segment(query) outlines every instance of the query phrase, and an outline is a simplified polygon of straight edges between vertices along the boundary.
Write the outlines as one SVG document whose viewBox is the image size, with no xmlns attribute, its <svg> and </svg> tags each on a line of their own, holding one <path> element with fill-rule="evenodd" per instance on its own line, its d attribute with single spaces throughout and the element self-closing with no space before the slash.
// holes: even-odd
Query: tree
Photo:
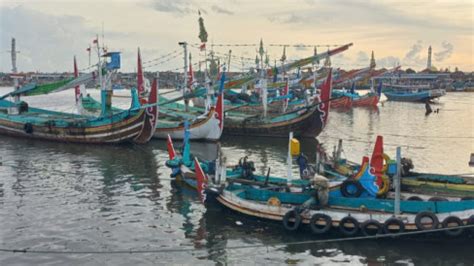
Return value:
<svg viewBox="0 0 474 266">
<path fill-rule="evenodd" d="M 409 68 L 405 70 L 405 73 L 410 74 L 415 74 L 416 72 L 416 71 L 410 68 Z"/>
</svg>

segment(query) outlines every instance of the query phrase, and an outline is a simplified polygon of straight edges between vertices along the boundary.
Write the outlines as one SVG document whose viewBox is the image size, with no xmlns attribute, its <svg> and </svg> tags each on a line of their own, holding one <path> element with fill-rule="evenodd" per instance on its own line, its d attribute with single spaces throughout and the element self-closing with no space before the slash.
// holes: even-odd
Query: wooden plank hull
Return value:
<svg viewBox="0 0 474 266">
<path fill-rule="evenodd" d="M 64 121 L 51 119 L 40 123 L 34 123 L 28 122 L 28 116 L 24 115 L 25 121 L 23 122 L 12 120 L 12 115 L 0 115 L 0 134 L 10 135 L 10 136 L 66 142 L 87 143 L 92 143 L 96 144 L 103 143 L 118 143 L 132 141 L 142 132 L 143 123 L 146 116 L 144 110 L 142 110 L 134 114 L 132 113 L 122 118 L 110 118 L 114 122 L 96 126 L 91 125 L 92 120 L 87 121 L 79 120 L 69 122 L 65 125 L 57 126 L 57 124 L 64 124 Z M 97 122 L 100 118 L 93 120 Z"/>
<path fill-rule="evenodd" d="M 224 135 L 258 136 L 267 137 L 283 137 L 287 139 L 289 132 L 293 132 L 295 137 L 304 137 L 313 138 L 319 135 L 324 127 L 323 118 L 323 111 L 322 113 L 318 107 L 311 107 L 298 112 L 299 116 L 288 120 L 283 120 L 279 122 L 266 121 L 262 119 L 257 118 L 242 120 L 234 120 L 230 118 L 225 119 Z"/>
<path fill-rule="evenodd" d="M 215 141 L 219 140 L 222 133 L 222 131 L 219 126 L 219 121 L 216 116 L 217 114 L 214 107 L 210 109 L 206 116 L 191 123 L 189 128 L 190 132 L 190 140 L 206 140 Z M 158 126 L 154 134 L 154 138 L 166 139 L 168 135 L 173 139 L 184 139 L 184 124 L 179 126 L 169 127 Z"/>
<path fill-rule="evenodd" d="M 222 194 L 217 197 L 217 201 L 226 207 L 240 213 L 258 218 L 276 221 L 282 221 L 286 213 L 294 209 L 295 205 L 287 204 L 282 204 L 278 206 L 268 204 L 264 202 L 245 199 L 230 191 L 224 190 Z M 345 217 L 350 216 L 354 218 L 361 224 L 368 220 L 375 220 L 382 224 L 389 219 L 393 217 L 393 212 L 371 211 L 362 211 L 357 208 L 346 208 L 329 207 L 319 210 L 309 210 L 302 213 L 302 223 L 309 224 L 311 217 L 317 213 L 328 215 L 332 218 L 332 226 L 338 227 L 341 220 Z M 457 216 L 466 224 L 468 219 L 474 214 L 474 208 L 469 209 L 440 213 L 436 214 L 439 220 L 442 221 L 449 216 Z M 405 230 L 414 231 L 418 229 L 415 223 L 416 214 L 410 213 L 403 213 L 398 217 L 404 222 Z"/>
<path fill-rule="evenodd" d="M 352 106 L 352 101 L 350 97 L 344 96 L 337 99 L 332 100 L 330 103 L 331 108 L 351 108 Z"/>
<path fill-rule="evenodd" d="M 356 99 L 353 99 L 352 102 L 352 106 L 357 107 L 376 107 L 379 101 L 379 96 L 375 95 L 365 95 L 361 97 Z"/>
</svg>

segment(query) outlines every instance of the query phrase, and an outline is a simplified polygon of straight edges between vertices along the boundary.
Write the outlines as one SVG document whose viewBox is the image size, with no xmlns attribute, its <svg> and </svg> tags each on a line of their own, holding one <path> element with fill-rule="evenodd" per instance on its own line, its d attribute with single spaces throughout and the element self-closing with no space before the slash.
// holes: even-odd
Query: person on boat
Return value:
<svg viewBox="0 0 474 266">
<path fill-rule="evenodd" d="M 425 108 L 426 110 L 425 115 L 428 115 L 433 112 L 431 107 L 428 100 L 427 102 L 426 100 L 425 104 Z"/>
<path fill-rule="evenodd" d="M 308 159 L 303 153 L 299 153 L 301 154 L 297 157 L 296 161 L 299 167 L 300 174 L 300 178 L 303 179 L 309 179 L 308 172 Z"/>
</svg>

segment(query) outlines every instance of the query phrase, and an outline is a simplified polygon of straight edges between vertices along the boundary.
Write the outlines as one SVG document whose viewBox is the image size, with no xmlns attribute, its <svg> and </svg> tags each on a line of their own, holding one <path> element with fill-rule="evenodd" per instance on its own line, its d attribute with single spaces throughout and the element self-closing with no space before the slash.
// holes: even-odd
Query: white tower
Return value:
<svg viewBox="0 0 474 266">
<path fill-rule="evenodd" d="M 432 54 L 432 50 L 431 46 L 429 46 L 428 53 L 427 65 L 427 69 L 430 70 L 432 66 L 432 62 L 431 58 Z"/>
</svg>

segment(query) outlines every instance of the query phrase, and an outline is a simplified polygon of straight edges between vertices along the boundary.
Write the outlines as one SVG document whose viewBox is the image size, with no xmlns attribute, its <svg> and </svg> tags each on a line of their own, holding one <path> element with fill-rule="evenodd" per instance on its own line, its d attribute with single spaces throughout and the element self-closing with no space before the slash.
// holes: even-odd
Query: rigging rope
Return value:
<svg viewBox="0 0 474 266">
<path fill-rule="evenodd" d="M 474 224 L 469 225 L 465 225 L 457 227 L 443 228 L 409 232 L 385 234 L 370 236 L 366 236 L 343 238 L 326 239 L 302 241 L 288 242 L 269 244 L 261 244 L 241 245 L 231 246 L 223 248 L 218 247 L 212 248 L 214 249 L 231 250 L 257 248 L 269 248 L 267 247 L 280 248 L 296 245 L 323 244 L 341 242 L 345 242 L 361 240 L 369 240 L 409 236 L 413 236 L 447 231 L 452 230 L 465 229 L 474 228 Z M 207 249 L 183 248 L 171 248 L 155 249 L 141 250 L 137 249 L 121 250 L 38 250 L 27 248 L 20 249 L 8 248 L 0 248 L 0 252 L 24 253 L 45 254 L 134 254 L 157 253 L 170 253 L 193 252 L 207 252 Z"/>
</svg>

